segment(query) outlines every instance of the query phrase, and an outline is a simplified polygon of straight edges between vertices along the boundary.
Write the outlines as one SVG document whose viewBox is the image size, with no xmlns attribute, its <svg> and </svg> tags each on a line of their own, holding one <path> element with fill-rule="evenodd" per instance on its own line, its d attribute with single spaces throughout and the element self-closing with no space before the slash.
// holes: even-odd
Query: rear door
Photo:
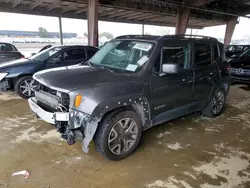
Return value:
<svg viewBox="0 0 250 188">
<path fill-rule="evenodd" d="M 195 79 L 193 95 L 193 105 L 191 109 L 195 111 L 201 109 L 207 101 L 208 101 L 214 85 L 218 78 L 219 80 L 220 78 L 216 62 L 218 60 L 214 58 L 214 54 L 216 53 L 218 57 L 218 55 L 216 51 L 212 51 L 214 50 L 213 45 L 212 43 L 204 43 L 204 41 L 200 42 L 196 41 L 194 45 L 194 60 L 195 64 L 194 65 Z"/>
</svg>

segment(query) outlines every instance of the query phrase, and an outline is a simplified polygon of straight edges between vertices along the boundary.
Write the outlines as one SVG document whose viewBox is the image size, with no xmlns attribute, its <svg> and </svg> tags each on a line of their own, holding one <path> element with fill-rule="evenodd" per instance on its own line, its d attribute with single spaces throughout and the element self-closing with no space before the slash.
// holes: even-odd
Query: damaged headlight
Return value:
<svg viewBox="0 0 250 188">
<path fill-rule="evenodd" d="M 83 113 L 82 112 L 71 109 L 69 113 L 69 123 L 70 129 L 76 129 L 81 127 L 82 126 L 84 127 L 86 123 L 86 122 L 90 121 L 90 117 L 91 119 L 90 115 Z"/>
<path fill-rule="evenodd" d="M 0 73 L 0 81 L 5 78 L 8 74 L 9 73 Z"/>
</svg>

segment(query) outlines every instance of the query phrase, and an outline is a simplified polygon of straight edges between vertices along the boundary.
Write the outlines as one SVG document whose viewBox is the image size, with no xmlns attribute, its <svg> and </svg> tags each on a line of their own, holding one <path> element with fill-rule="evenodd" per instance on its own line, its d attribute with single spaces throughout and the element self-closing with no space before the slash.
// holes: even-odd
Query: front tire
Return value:
<svg viewBox="0 0 250 188">
<path fill-rule="evenodd" d="M 127 157 L 133 153 L 136 149 L 139 143 L 141 136 L 142 130 L 142 126 L 141 121 L 138 117 L 136 113 L 132 111 L 121 111 L 116 113 L 109 115 L 101 122 L 95 135 L 94 140 L 96 147 L 97 151 L 101 153 L 104 157 L 110 160 L 118 161 L 123 159 Z"/>
<path fill-rule="evenodd" d="M 29 98 L 34 96 L 35 92 L 34 90 L 36 86 L 35 87 L 35 83 L 32 77 L 33 76 L 26 76 L 19 78 L 16 82 L 14 88 L 16 93 L 21 97 L 25 99 L 29 99 Z"/>
<path fill-rule="evenodd" d="M 202 113 L 204 116 L 211 117 L 215 117 L 220 115 L 223 111 L 225 107 L 226 98 L 226 94 L 224 89 L 220 88 L 215 90 L 207 106 L 203 109 Z"/>
</svg>

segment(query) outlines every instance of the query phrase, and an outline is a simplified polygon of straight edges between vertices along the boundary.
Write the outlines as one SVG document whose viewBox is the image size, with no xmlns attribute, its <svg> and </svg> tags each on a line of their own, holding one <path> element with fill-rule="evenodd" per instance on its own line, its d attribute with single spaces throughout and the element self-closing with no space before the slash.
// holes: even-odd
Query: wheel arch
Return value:
<svg viewBox="0 0 250 188">
<path fill-rule="evenodd" d="M 137 114 L 140 119 L 142 123 L 142 127 L 145 128 L 149 126 L 151 121 L 150 116 L 150 110 L 149 103 L 146 97 L 140 97 L 132 98 L 133 97 L 126 99 L 121 99 L 115 102 L 114 101 L 108 104 L 103 104 L 98 106 L 94 111 L 92 115 L 101 119 L 101 121 L 105 118 L 111 114 L 118 113 L 116 112 L 128 110 L 134 111 Z"/>
<path fill-rule="evenodd" d="M 32 78 L 33 74 L 31 73 L 22 73 L 24 74 L 20 74 L 15 77 L 12 77 L 8 78 L 11 85 L 11 89 L 15 90 L 14 89 L 15 85 L 17 81 L 21 78 L 25 76 L 31 76 Z"/>
</svg>

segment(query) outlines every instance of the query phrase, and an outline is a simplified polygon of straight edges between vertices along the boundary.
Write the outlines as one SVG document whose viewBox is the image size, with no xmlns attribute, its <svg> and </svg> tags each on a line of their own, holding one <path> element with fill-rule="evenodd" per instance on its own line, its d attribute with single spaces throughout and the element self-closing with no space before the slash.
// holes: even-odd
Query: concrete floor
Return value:
<svg viewBox="0 0 250 188">
<path fill-rule="evenodd" d="M 145 132 L 141 143 L 134 155 L 120 162 L 107 161 L 101 155 L 96 152 L 93 143 L 88 154 L 82 153 L 80 143 L 70 146 L 63 141 L 52 126 L 42 121 L 36 119 L 29 109 L 26 101 L 11 94 L 0 95 L 0 187 L 29 188 L 76 188 L 80 187 L 97 188 L 138 188 L 142 187 L 149 188 L 217 188 L 250 187 L 250 95 L 249 88 L 242 86 L 233 86 L 229 95 L 225 112 L 219 117 L 214 119 L 204 118 L 198 113 L 181 118 L 151 129 Z M 11 176 L 12 173 L 20 170 L 28 170 L 32 174 L 28 180 L 21 176 Z"/>
</svg>

